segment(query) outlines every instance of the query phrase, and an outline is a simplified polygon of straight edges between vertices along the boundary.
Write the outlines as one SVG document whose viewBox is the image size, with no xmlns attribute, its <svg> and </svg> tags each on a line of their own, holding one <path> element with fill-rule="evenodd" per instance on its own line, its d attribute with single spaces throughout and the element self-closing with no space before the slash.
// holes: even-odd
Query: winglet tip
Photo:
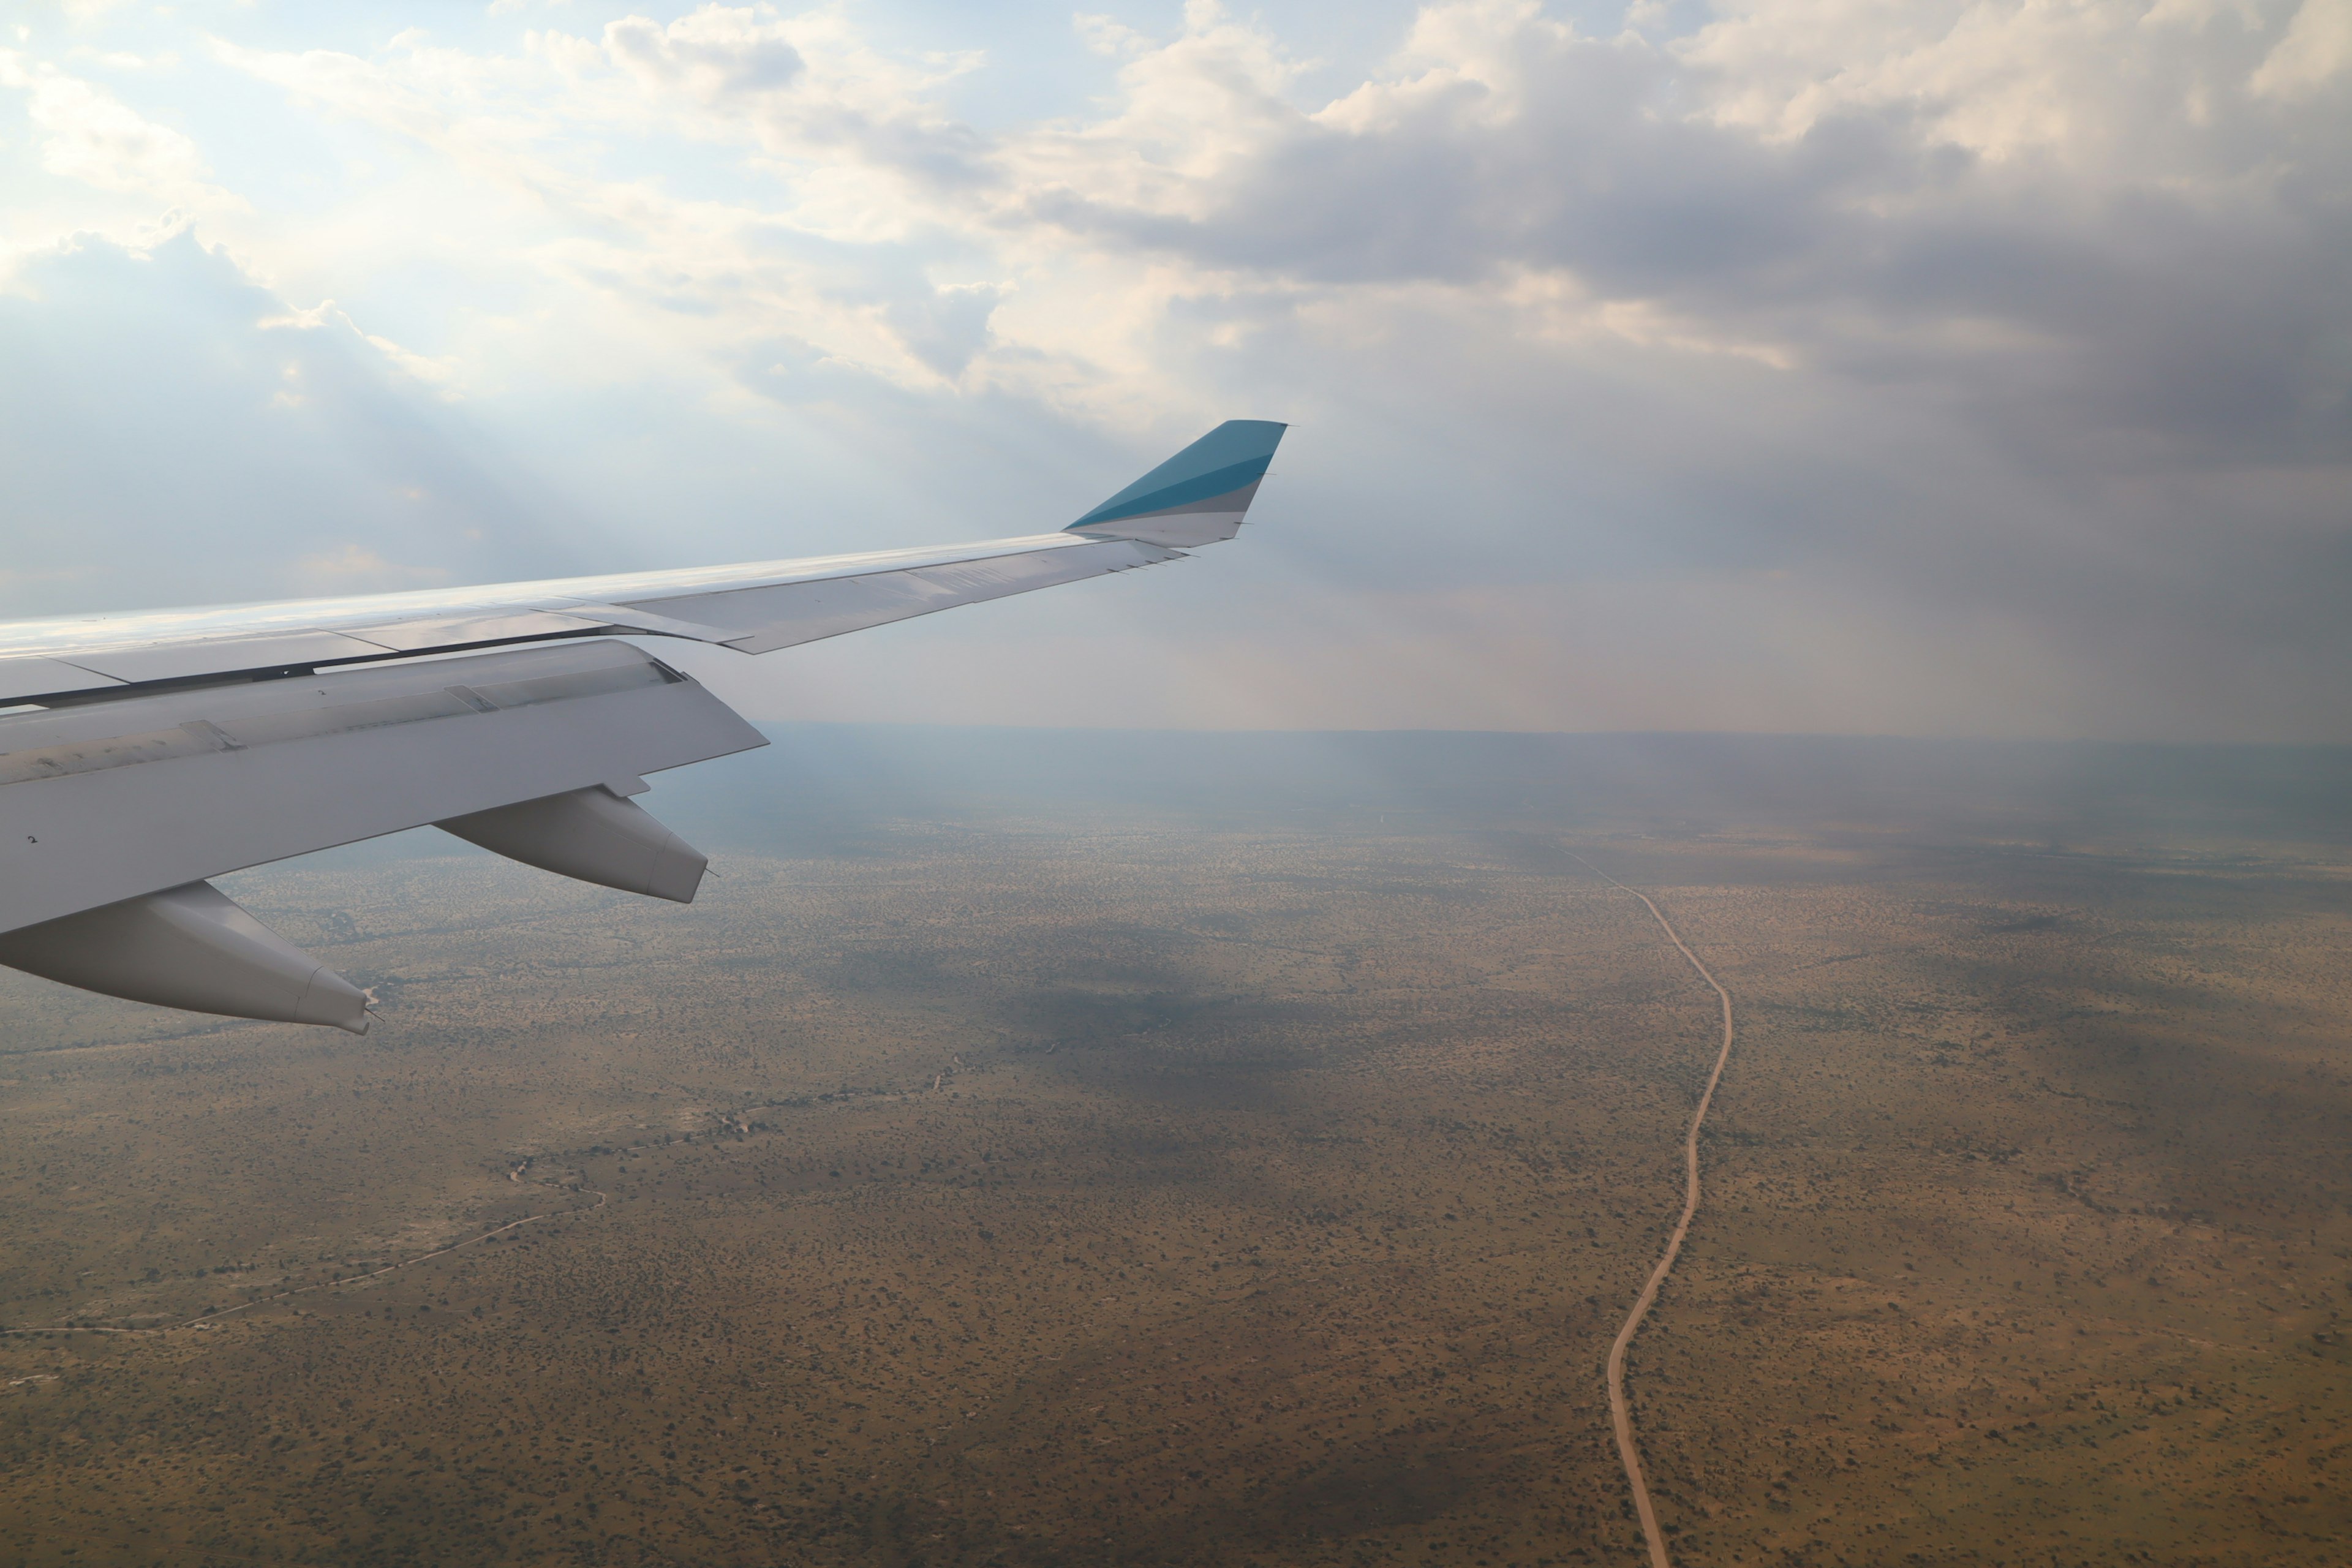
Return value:
<svg viewBox="0 0 2352 1568">
<path fill-rule="evenodd" d="M 1225 421 L 1067 526 L 1066 531 L 1146 540 L 1173 544 L 1200 543 L 1234 536 L 1288 426 L 1276 420 L 1237 419 Z"/>
</svg>

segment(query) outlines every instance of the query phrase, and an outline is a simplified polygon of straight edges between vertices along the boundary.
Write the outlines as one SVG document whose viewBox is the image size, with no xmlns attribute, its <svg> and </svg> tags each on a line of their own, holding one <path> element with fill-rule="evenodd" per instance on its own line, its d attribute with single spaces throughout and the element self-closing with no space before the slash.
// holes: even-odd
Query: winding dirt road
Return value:
<svg viewBox="0 0 2352 1568">
<path fill-rule="evenodd" d="M 1623 1384 L 1624 1363 L 1629 1346 L 1652 1307 L 1678 1255 L 1701 1199 L 1698 1136 L 1734 1044 L 1734 1029 L 1731 996 L 1687 946 L 1650 897 L 1626 886 L 1578 855 L 1577 859 L 1602 879 L 1642 901 L 1675 947 L 1719 997 L 1722 1020 L 1722 1045 L 1705 1089 L 1694 1111 L 1685 1142 L 1686 1194 L 1681 1215 L 1660 1258 L 1612 1342 L 1606 1364 L 1607 1389 L 1615 1436 L 1646 1542 L 1652 1568 L 1672 1568 L 1642 1468 Z"/>
</svg>

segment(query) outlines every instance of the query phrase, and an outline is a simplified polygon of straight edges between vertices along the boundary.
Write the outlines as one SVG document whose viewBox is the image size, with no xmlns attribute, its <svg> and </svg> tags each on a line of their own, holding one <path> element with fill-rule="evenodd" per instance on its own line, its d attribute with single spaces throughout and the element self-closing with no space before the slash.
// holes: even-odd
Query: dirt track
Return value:
<svg viewBox="0 0 2352 1568">
<path fill-rule="evenodd" d="M 1671 1568 L 1669 1558 L 1643 1471 L 1623 1384 L 1624 1362 L 1631 1342 L 1652 1307 L 1676 1258 L 1701 1199 L 1698 1136 L 1734 1043 L 1734 1026 L 1730 995 L 1698 959 L 1649 897 L 1591 868 L 1611 884 L 1640 900 L 1685 959 L 1719 997 L 1722 1018 L 1722 1046 L 1694 1113 L 1685 1140 L 1686 1194 L 1683 1211 L 1660 1258 L 1612 1343 L 1606 1364 L 1608 1394 L 1614 1432 L 1654 1568 Z"/>
</svg>

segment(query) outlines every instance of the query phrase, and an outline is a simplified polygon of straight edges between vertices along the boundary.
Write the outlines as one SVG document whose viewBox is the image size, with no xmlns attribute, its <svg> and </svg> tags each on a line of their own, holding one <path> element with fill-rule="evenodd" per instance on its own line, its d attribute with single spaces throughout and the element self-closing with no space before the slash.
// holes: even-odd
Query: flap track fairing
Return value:
<svg viewBox="0 0 2352 1568">
<path fill-rule="evenodd" d="M 90 991 L 167 1007 L 239 1017 L 330 1026 L 363 1035 L 368 1027 L 367 998 L 362 991 L 266 926 L 211 884 L 200 880 L 0 934 L 0 963 Z"/>
<path fill-rule="evenodd" d="M 683 903 L 691 903 L 706 869 L 708 859 L 634 803 L 602 784 L 442 820 L 436 826 L 461 838 L 514 860 L 580 880 Z"/>
</svg>

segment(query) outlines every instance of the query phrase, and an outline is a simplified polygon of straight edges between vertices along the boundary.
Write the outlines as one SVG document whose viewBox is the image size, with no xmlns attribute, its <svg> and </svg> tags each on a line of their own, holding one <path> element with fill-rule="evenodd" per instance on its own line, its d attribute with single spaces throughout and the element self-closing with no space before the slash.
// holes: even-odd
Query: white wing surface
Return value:
<svg viewBox="0 0 2352 1568">
<path fill-rule="evenodd" d="M 205 885 L 209 877 L 428 823 L 524 862 L 609 886 L 690 902 L 705 861 L 634 805 L 647 773 L 765 743 L 756 732 L 695 681 L 631 646 L 593 640 L 621 635 L 688 638 L 757 654 L 951 607 L 1170 561 L 1236 531 L 1284 429 L 1271 422 L 1230 421 L 1063 531 L 969 545 L 425 592 L 0 624 L 0 963 L 114 994 L 194 1010 L 366 1028 L 365 997 Z"/>
<path fill-rule="evenodd" d="M 761 653 L 942 609 L 1177 559 L 1182 552 L 1142 541 L 1062 532 L 939 550 L 917 550 L 422 592 L 0 624 L 0 705 L 101 694 L 127 686 L 268 675 L 524 642 L 623 633 L 679 637 Z"/>
</svg>

